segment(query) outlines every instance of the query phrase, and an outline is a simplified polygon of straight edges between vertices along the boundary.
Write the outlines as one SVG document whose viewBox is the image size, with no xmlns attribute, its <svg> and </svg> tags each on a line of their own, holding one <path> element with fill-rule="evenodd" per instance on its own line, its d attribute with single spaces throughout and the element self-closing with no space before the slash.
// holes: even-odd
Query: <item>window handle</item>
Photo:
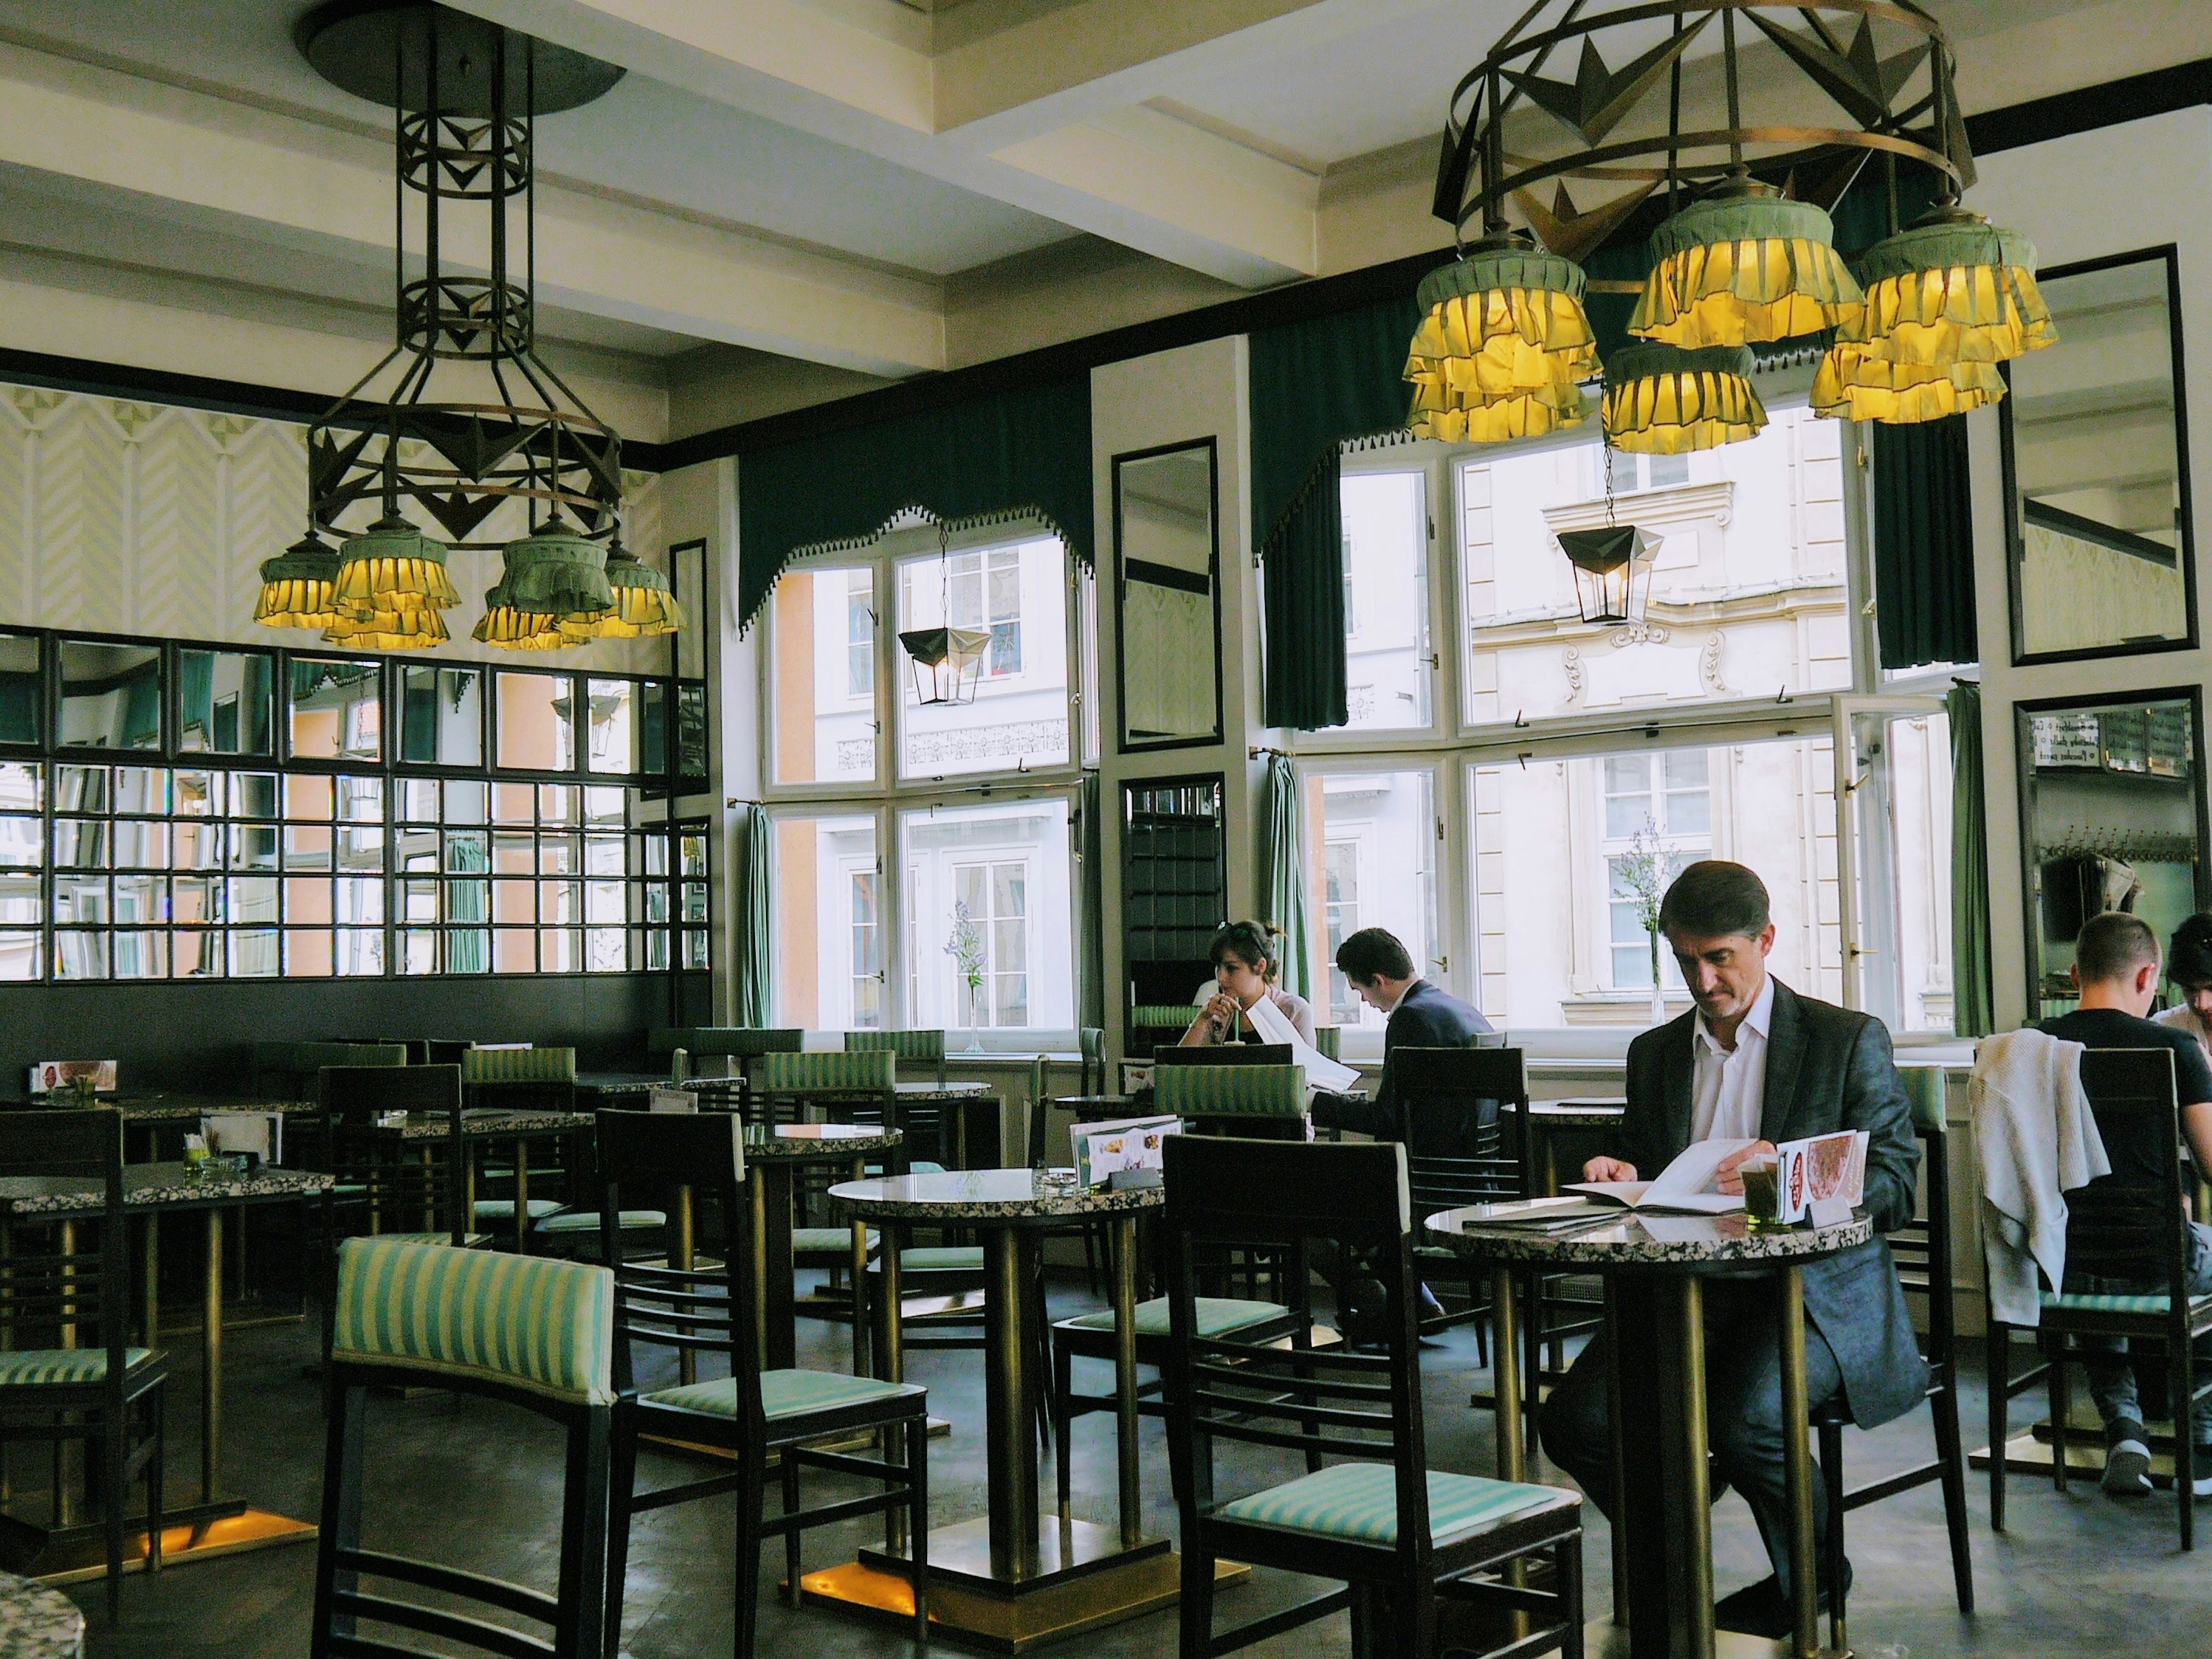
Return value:
<svg viewBox="0 0 2212 1659">
<path fill-rule="evenodd" d="M 1447 972 L 1450 971 L 1449 959 L 1448 956 L 1430 958 L 1433 965 L 1441 970 Z"/>
</svg>

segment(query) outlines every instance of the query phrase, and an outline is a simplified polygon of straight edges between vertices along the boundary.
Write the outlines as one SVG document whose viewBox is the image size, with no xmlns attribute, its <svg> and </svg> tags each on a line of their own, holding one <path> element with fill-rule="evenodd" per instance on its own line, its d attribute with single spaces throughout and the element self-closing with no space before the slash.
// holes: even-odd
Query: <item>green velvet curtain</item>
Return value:
<svg viewBox="0 0 2212 1659">
<path fill-rule="evenodd" d="M 1953 750 L 1952 947 L 1954 1032 L 1960 1036 L 1981 1036 L 1994 1030 L 1990 953 L 1989 873 L 1983 764 L 1982 700 L 1978 684 L 1960 681 L 1945 697 Z"/>
<path fill-rule="evenodd" d="M 1881 666 L 1899 670 L 1931 663 L 1966 664 L 1978 661 L 1967 441 L 1963 415 L 1908 425 L 1869 424 L 1873 465 L 1875 595 Z"/>
<path fill-rule="evenodd" d="M 1418 316 L 1410 285 L 1405 295 L 1341 313 L 1257 331 L 1249 338 L 1249 402 L 1251 429 L 1253 545 L 1265 565 L 1265 720 L 1270 726 L 1312 730 L 1346 722 L 1340 460 L 1346 443 L 1391 441 L 1405 427 L 1409 398 L 1402 371 Z"/>
<path fill-rule="evenodd" d="M 1280 981 L 1285 989 L 1301 997 L 1309 995 L 1311 975 L 1308 955 L 1308 935 L 1303 863 L 1304 832 L 1300 781 L 1289 758 L 1275 754 L 1267 762 L 1266 816 L 1267 834 L 1262 896 L 1265 919 L 1285 933 Z"/>
<path fill-rule="evenodd" d="M 1080 868 L 1078 968 L 1080 1025 L 1103 1029 L 1107 1002 L 1103 952 L 1103 874 L 1102 792 L 1098 773 L 1085 772 L 1079 787 L 1077 848 Z"/>
<path fill-rule="evenodd" d="M 483 973 L 489 968 L 489 934 L 480 926 L 487 921 L 489 909 L 489 883 L 480 879 L 449 881 L 446 886 L 448 929 L 447 971 L 453 973 Z M 448 869 L 456 874 L 482 876 L 488 869 L 488 852 L 483 842 L 466 836 L 448 836 L 446 845 Z M 460 924 L 479 924 L 469 928 Z"/>
<path fill-rule="evenodd" d="M 1093 526 L 1090 383 L 1087 373 L 1040 386 L 1030 386 L 739 455 L 739 617 L 749 627 L 785 566 L 797 551 L 862 545 L 873 539 L 902 512 L 915 507 L 946 524 L 983 523 L 1036 514 L 1060 535 L 1074 556 L 1087 565 L 1092 558 Z"/>
<path fill-rule="evenodd" d="M 771 1004 L 773 940 L 769 887 L 772 878 L 771 825 L 766 809 L 756 804 L 746 809 L 743 860 L 737 915 L 733 1023 L 739 1027 L 762 1028 L 769 1024 Z"/>
</svg>

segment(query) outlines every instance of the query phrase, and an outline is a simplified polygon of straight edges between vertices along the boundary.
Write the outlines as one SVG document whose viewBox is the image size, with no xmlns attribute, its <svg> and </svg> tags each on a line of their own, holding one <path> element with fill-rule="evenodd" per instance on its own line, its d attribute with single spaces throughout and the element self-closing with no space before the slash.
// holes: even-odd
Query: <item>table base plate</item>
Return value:
<svg viewBox="0 0 2212 1659">
<path fill-rule="evenodd" d="M 242 1499 L 183 1506 L 164 1513 L 162 1570 L 252 1550 L 310 1541 L 319 1537 L 319 1525 L 249 1507 Z M 100 1578 L 106 1576 L 105 1530 L 96 1524 L 51 1528 L 0 1514 L 0 1568 L 49 1583 L 73 1583 Z M 142 1525 L 125 1527 L 123 1569 L 127 1572 L 143 1571 L 147 1542 Z"/>
<path fill-rule="evenodd" d="M 1715 1659 L 1787 1659 L 1792 1644 L 1786 1639 L 1769 1639 L 1728 1631 L 1717 1631 L 1715 1643 Z M 1605 1618 L 1587 1622 L 1584 1628 L 1585 1652 L 1589 1659 L 1628 1659 L 1630 1652 L 1629 1631 Z M 1823 1648 L 1821 1659 L 1850 1659 L 1850 1655 Z"/>
<path fill-rule="evenodd" d="M 933 1534 L 932 1627 L 951 1642 L 997 1653 L 1018 1654 L 1172 1607 L 1180 1599 L 1180 1558 L 1160 1543 L 1150 1553 L 1101 1560 L 1089 1569 L 1035 1584 L 1018 1594 L 975 1589 L 971 1579 L 938 1577 L 935 1540 L 959 1528 Z M 858 1561 L 801 1577 L 803 1601 L 834 1607 L 894 1626 L 911 1626 L 912 1591 L 902 1572 L 890 1571 Z M 1243 1563 L 1218 1562 L 1216 1583 L 1231 1582 L 1250 1573 Z"/>
<path fill-rule="evenodd" d="M 1064 1534 L 1060 1523 L 1048 1521 L 1038 1528 L 1038 1568 L 1033 1576 L 1018 1580 L 1000 1577 L 993 1569 L 988 1518 L 979 1516 L 969 1521 L 934 1528 L 929 1534 L 932 1579 L 996 1597 L 1027 1597 L 1067 1581 L 1103 1571 L 1144 1558 L 1167 1554 L 1169 1547 L 1166 1539 L 1144 1539 L 1133 1547 L 1123 1547 L 1118 1528 L 1078 1519 L 1068 1522 Z M 862 1564 L 883 1571 L 904 1572 L 905 1557 L 864 1547 L 860 1554 Z"/>
</svg>

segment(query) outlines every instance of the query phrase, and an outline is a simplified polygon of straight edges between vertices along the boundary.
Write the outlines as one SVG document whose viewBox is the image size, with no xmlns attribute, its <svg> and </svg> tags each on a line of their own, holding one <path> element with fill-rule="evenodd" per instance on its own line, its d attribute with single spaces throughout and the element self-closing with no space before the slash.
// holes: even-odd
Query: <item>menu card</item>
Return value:
<svg viewBox="0 0 2212 1659">
<path fill-rule="evenodd" d="M 1110 1176 L 1120 1170 L 1164 1168 L 1164 1142 L 1166 1136 L 1182 1132 L 1182 1120 L 1171 1115 L 1113 1121 L 1072 1126 L 1070 1134 L 1078 1185 L 1087 1189 L 1105 1185 Z"/>
<path fill-rule="evenodd" d="M 1788 1224 L 1808 1218 L 1820 1226 L 1846 1221 L 1863 1197 L 1864 1168 L 1869 1134 L 1863 1130 L 1841 1132 L 1779 1143 L 1777 1148 L 1777 1175 L 1779 1189 L 1778 1219 Z"/>
</svg>

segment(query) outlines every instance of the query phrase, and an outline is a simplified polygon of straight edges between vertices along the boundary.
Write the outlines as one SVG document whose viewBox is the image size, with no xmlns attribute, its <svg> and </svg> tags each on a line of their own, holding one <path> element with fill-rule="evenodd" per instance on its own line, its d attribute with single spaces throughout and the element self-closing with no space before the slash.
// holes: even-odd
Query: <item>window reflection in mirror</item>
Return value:
<svg viewBox="0 0 2212 1659">
<path fill-rule="evenodd" d="M 2198 787 L 2195 700 L 2179 698 L 2020 711 L 2020 734 L 2031 947 L 2032 1006 L 2047 1016 L 2072 1007 L 2074 942 L 2085 919 L 2105 910 L 2125 910 L 2143 918 L 2164 945 L 2181 921 L 2207 904 L 2208 896 L 2199 872 L 2204 838 Z"/>
<path fill-rule="evenodd" d="M 382 750 L 381 667 L 377 661 L 295 657 L 289 664 L 289 738 L 292 757 L 303 759 L 379 759 Z"/>
<path fill-rule="evenodd" d="M 1115 458 L 1116 556 L 1119 578 L 1119 658 L 1123 749 L 1151 748 L 1216 739 L 1220 732 L 1219 607 L 1213 446 L 1211 440 L 1160 453 Z"/>
<path fill-rule="evenodd" d="M 576 764 L 574 714 L 574 680 L 566 674 L 501 672 L 497 674 L 496 701 L 498 732 L 495 764 L 503 769 L 571 771 Z"/>
<path fill-rule="evenodd" d="M 38 744 L 42 738 L 43 688 L 40 640 L 36 635 L 0 635 L 0 744 Z M 0 978 L 8 977 L 3 969 L 0 969 Z"/>
<path fill-rule="evenodd" d="M 2154 256 L 2045 278 L 2039 284 L 2060 333 L 2057 344 L 2022 356 L 2008 365 L 2012 392 L 2002 406 L 2013 491 L 2016 655 L 2028 657 L 2133 648 L 2187 640 L 2191 634 L 2191 544 L 2178 361 L 2179 344 L 2168 257 Z"/>
<path fill-rule="evenodd" d="M 100 748 L 159 750 L 161 745 L 162 674 L 161 653 L 157 647 L 64 639 L 59 645 L 62 684 L 60 740 L 64 744 Z"/>
<path fill-rule="evenodd" d="M 587 683 L 587 771 L 629 775 L 645 769 L 642 763 L 643 735 L 638 685 L 630 680 L 591 678 Z"/>
<path fill-rule="evenodd" d="M 471 767 L 482 764 L 483 670 L 408 664 L 402 668 L 402 760 L 411 763 Z"/>
<path fill-rule="evenodd" d="M 266 757 L 273 752 L 273 659 L 262 653 L 182 649 L 179 653 L 179 747 L 183 751 Z"/>
</svg>

